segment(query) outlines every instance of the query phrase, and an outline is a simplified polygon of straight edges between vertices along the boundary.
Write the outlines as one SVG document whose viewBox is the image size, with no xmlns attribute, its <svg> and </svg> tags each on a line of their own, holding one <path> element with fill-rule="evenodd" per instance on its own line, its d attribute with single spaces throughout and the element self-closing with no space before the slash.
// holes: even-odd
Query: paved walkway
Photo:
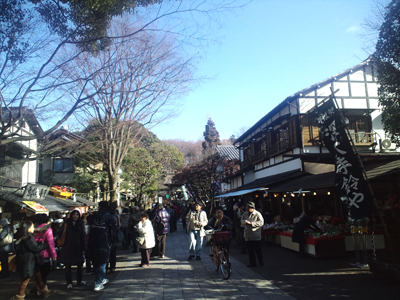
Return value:
<svg viewBox="0 0 400 300">
<path fill-rule="evenodd" d="M 110 299 L 223 299 L 253 299 L 290 300 L 294 298 L 284 292 L 234 258 L 231 258 L 232 268 L 232 274 L 229 280 L 224 280 L 221 274 L 216 272 L 208 255 L 208 247 L 203 247 L 202 261 L 193 260 L 187 262 L 189 243 L 189 237 L 184 232 L 180 227 L 177 232 L 167 236 L 165 259 L 152 260 L 149 268 L 139 268 L 140 254 L 127 254 L 120 257 L 118 265 L 119 274 L 109 283 L 99 299 L 103 300 Z"/>
</svg>

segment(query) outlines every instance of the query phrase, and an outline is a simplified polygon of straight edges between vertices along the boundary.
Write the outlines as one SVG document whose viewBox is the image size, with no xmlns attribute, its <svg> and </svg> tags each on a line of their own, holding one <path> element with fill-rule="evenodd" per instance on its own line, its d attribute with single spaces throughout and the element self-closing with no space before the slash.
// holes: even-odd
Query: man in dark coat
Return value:
<svg viewBox="0 0 400 300">
<path fill-rule="evenodd" d="M 14 237 L 14 231 L 13 227 L 6 218 L 5 218 L 0 221 L 0 240 L 2 243 L 2 245 L 0 245 L 0 259 L 2 268 L 1 270 L 0 277 L 3 278 L 9 277 L 9 272 L 8 253 L 10 253 L 14 251 L 14 245 L 13 241 Z M 10 243 L 6 242 L 6 240 L 11 241 Z"/>
<path fill-rule="evenodd" d="M 104 278 L 106 270 L 106 266 L 109 261 L 110 249 L 112 244 L 118 241 L 117 233 L 118 231 L 116 219 L 114 215 L 110 213 L 107 200 L 99 203 L 99 211 L 89 216 L 87 220 L 90 227 L 87 255 L 91 260 L 93 264 L 95 275 L 95 285 L 94 290 L 99 291 L 103 289 L 108 280 Z"/>
<path fill-rule="evenodd" d="M 164 223 L 164 227 L 162 231 L 160 232 L 156 232 L 156 244 L 154 248 L 153 249 L 152 254 L 153 258 L 154 256 L 158 255 L 159 258 L 164 258 L 165 252 L 165 250 L 166 236 L 169 230 L 170 223 L 170 215 L 166 209 L 161 205 L 163 204 L 158 204 L 157 209 L 156 215 L 154 219 L 155 225 L 154 227 L 156 231 L 158 227 L 157 224 L 161 222 Z M 154 250 L 154 254 L 153 256 L 153 252 Z"/>
</svg>

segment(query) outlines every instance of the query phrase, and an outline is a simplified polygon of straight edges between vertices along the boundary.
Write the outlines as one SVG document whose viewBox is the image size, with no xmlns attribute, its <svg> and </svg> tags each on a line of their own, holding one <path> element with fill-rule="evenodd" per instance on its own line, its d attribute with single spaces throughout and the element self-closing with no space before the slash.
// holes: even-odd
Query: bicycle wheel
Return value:
<svg viewBox="0 0 400 300">
<path fill-rule="evenodd" d="M 229 260 L 229 255 L 227 250 L 223 248 L 222 248 L 220 252 L 220 266 L 221 272 L 223 276 L 226 280 L 230 278 L 231 272 L 231 264 Z"/>
<path fill-rule="evenodd" d="M 219 258 L 217 254 L 217 250 L 218 250 L 216 246 L 215 245 L 211 245 L 209 246 L 210 254 L 211 255 L 209 255 L 212 260 L 214 268 L 216 271 L 217 273 L 219 269 Z"/>
</svg>

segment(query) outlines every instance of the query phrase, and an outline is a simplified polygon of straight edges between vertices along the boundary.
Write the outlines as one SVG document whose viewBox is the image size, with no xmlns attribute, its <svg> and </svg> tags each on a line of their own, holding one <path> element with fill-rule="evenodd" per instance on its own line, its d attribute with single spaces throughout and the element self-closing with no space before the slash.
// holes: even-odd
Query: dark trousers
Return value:
<svg viewBox="0 0 400 300">
<path fill-rule="evenodd" d="M 143 265 L 147 265 L 147 267 L 150 263 L 150 249 L 140 249 L 141 255 L 141 264 Z"/>
<path fill-rule="evenodd" d="M 72 284 L 72 274 L 71 270 L 72 264 L 65 264 L 65 276 L 67 284 Z M 77 264 L 77 283 L 79 286 L 82 280 L 83 268 L 83 264 Z"/>
<path fill-rule="evenodd" d="M 128 249 L 130 245 L 130 238 L 128 228 L 120 228 L 121 231 L 124 237 L 123 241 L 122 242 L 122 248 L 124 249 Z"/>
<path fill-rule="evenodd" d="M 0 275 L 1 275 L 1 278 L 4 278 L 9 277 L 10 273 L 9 272 L 8 253 L 2 252 L 0 254 L 1 267 L 2 267 Z"/>
<path fill-rule="evenodd" d="M 249 258 L 250 264 L 251 265 L 256 265 L 256 255 L 260 264 L 263 264 L 262 248 L 262 244 L 261 241 L 246 241 L 246 244 Z"/>
<path fill-rule="evenodd" d="M 40 272 L 44 285 L 46 285 L 47 281 L 47 278 L 51 271 L 52 266 L 52 262 L 51 260 L 49 261 L 44 263 L 38 267 L 38 269 Z"/>
<path fill-rule="evenodd" d="M 113 244 L 112 245 L 110 250 L 109 261 L 109 268 L 111 269 L 115 269 L 116 267 L 116 263 L 117 257 L 116 259 L 117 246 Z"/>
<path fill-rule="evenodd" d="M 133 248 L 133 252 L 137 252 L 138 251 L 138 247 L 136 241 L 136 237 L 137 239 L 138 235 L 136 231 L 133 231 L 131 234 L 132 239 L 133 243 L 132 241 Z"/>
</svg>

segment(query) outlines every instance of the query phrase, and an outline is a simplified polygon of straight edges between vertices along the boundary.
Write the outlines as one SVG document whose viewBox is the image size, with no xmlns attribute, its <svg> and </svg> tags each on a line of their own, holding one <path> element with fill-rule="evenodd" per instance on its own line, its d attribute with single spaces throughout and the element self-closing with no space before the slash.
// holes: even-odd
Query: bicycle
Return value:
<svg viewBox="0 0 400 300">
<path fill-rule="evenodd" d="M 210 254 L 209 255 L 212 260 L 214 267 L 217 272 L 220 270 L 225 280 L 229 279 L 231 274 L 231 264 L 229 260 L 229 253 L 226 247 L 224 247 L 230 243 L 230 233 L 227 231 L 223 231 L 211 229 L 207 229 L 205 230 L 207 242 L 209 243 Z"/>
</svg>

